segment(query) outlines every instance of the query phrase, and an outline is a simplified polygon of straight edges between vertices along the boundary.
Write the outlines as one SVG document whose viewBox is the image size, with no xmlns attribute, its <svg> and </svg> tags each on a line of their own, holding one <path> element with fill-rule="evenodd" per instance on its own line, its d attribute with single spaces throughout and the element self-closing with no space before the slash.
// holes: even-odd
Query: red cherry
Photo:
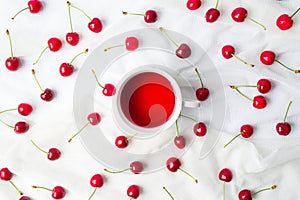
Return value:
<svg viewBox="0 0 300 200">
<path fill-rule="evenodd" d="M 7 58 L 5 62 L 5 65 L 7 69 L 11 71 L 15 71 L 18 70 L 21 65 L 21 61 L 20 58 L 16 57 L 13 55 L 12 42 L 9 31 L 7 30 L 6 29 L 6 33 L 9 39 L 10 49 L 11 57 Z"/>
<path fill-rule="evenodd" d="M 122 149 L 127 147 L 128 145 L 128 140 L 126 136 L 118 136 L 115 140 L 115 144 L 117 147 Z"/>
<path fill-rule="evenodd" d="M 140 173 L 144 170 L 144 166 L 143 163 L 142 163 L 138 161 L 135 161 L 131 163 L 129 167 L 130 168 L 128 168 L 121 170 L 117 171 L 113 171 L 106 169 L 103 170 L 105 171 L 112 174 L 122 173 L 129 170 L 135 174 L 139 174 Z"/>
<path fill-rule="evenodd" d="M 199 101 L 205 101 L 209 96 L 209 90 L 206 88 L 205 88 L 201 77 L 199 72 L 197 68 L 195 68 L 195 71 L 201 84 L 201 88 L 198 88 L 196 91 L 196 96 Z"/>
<path fill-rule="evenodd" d="M 196 136 L 197 136 L 201 137 L 206 135 L 207 130 L 206 125 L 202 122 L 198 122 L 200 123 L 195 124 L 193 129 Z"/>
<path fill-rule="evenodd" d="M 76 32 L 70 32 L 66 34 L 66 39 L 67 43 L 68 43 L 73 46 L 76 46 L 79 42 L 79 38 L 80 40 L 79 34 Z"/>
<path fill-rule="evenodd" d="M 101 117 L 99 113 L 95 112 L 94 113 L 90 113 L 87 118 L 90 124 L 95 126 L 96 125 L 100 123 L 101 119 Z"/>
<path fill-rule="evenodd" d="M 219 180 L 226 182 L 230 182 L 232 179 L 232 175 L 233 177 L 231 170 L 227 168 L 222 169 L 219 173 Z"/>
<path fill-rule="evenodd" d="M 246 18 L 248 14 L 247 10 L 245 8 L 239 7 L 237 8 L 236 8 L 232 11 L 231 16 L 234 21 L 239 22 L 243 22 Z"/>
<path fill-rule="evenodd" d="M 90 185 L 93 187 L 99 188 L 103 186 L 104 180 L 103 182 L 103 178 L 101 174 L 95 174 L 95 176 L 94 174 L 90 180 Z"/>
<path fill-rule="evenodd" d="M 32 106 L 30 104 L 26 103 L 20 103 L 18 106 L 18 110 L 19 114 L 24 115 L 22 116 L 27 116 L 31 114 L 33 110 Z"/>
<path fill-rule="evenodd" d="M 241 62 L 251 67 L 254 67 L 254 65 L 249 63 L 238 57 L 235 53 L 235 48 L 233 46 L 229 45 L 226 45 L 222 47 L 222 51 L 221 51 L 223 56 L 225 59 L 229 59 L 233 57 L 240 61 Z"/>
<path fill-rule="evenodd" d="M 174 138 L 174 142 L 175 146 L 179 148 L 179 149 L 183 149 L 186 145 L 186 142 L 184 136 L 177 136 Z"/>
<path fill-rule="evenodd" d="M 18 200 L 31 200 L 31 198 L 27 196 L 23 196 Z"/>
<path fill-rule="evenodd" d="M 139 42 L 137 38 L 135 37 L 130 36 L 132 37 L 127 37 L 125 41 L 125 45 L 127 50 L 129 51 L 133 51 L 137 49 L 139 44 Z"/>
<path fill-rule="evenodd" d="M 283 121 L 284 122 L 277 123 L 276 128 L 277 133 L 282 136 L 286 136 L 289 135 L 290 131 L 291 131 L 291 127 L 289 123 L 287 122 L 286 121 L 287 116 L 291 105 L 292 103 L 292 101 L 290 101 L 286 110 L 285 115 Z"/>
<path fill-rule="evenodd" d="M 252 198 L 251 191 L 246 189 L 242 190 L 241 190 L 238 195 L 239 200 L 252 200 Z"/>
<path fill-rule="evenodd" d="M 13 19 L 15 19 L 16 16 L 22 12 L 28 9 L 29 9 L 29 11 L 33 14 L 35 14 L 39 12 L 43 9 L 43 3 L 42 5 L 41 1 L 37 0 L 31 0 L 29 1 L 28 2 L 28 7 L 24 8 L 15 14 L 12 18 Z"/>
<path fill-rule="evenodd" d="M 52 196 L 54 199 L 60 199 L 64 198 L 64 197 L 66 193 L 65 189 L 63 187 L 59 186 L 55 186 L 53 189 Z"/>
<path fill-rule="evenodd" d="M 103 95 L 108 96 L 112 96 L 116 93 L 116 89 L 114 85 L 109 83 L 105 84 L 104 86 L 101 84 L 100 83 L 97 76 L 95 71 L 93 69 L 91 70 L 93 75 L 95 78 L 97 83 L 102 89 L 102 91 Z"/>
<path fill-rule="evenodd" d="M 51 51 L 55 52 L 61 49 L 62 45 L 62 43 L 60 39 L 58 38 L 57 38 L 53 37 L 55 38 L 50 38 L 48 41 L 48 46 Z"/>
<path fill-rule="evenodd" d="M 257 108 L 258 109 L 262 109 L 266 107 L 267 105 L 267 101 L 265 97 L 260 95 L 256 96 L 255 96 L 253 100 L 253 107 Z"/>
<path fill-rule="evenodd" d="M 201 0 L 188 0 L 186 4 L 186 7 L 190 10 L 195 10 L 199 8 L 200 8 L 201 4 Z"/>
<path fill-rule="evenodd" d="M 97 33 L 101 32 L 103 27 L 101 20 L 98 18 L 94 18 L 88 23 L 88 27 L 92 32 Z"/>
<path fill-rule="evenodd" d="M 41 94 L 40 96 L 42 100 L 47 101 L 45 102 L 49 102 L 52 101 L 55 95 L 53 91 L 54 90 L 52 90 L 48 88 L 46 88 Z"/>
<path fill-rule="evenodd" d="M 257 83 L 257 88 L 259 92 L 263 94 L 267 93 L 271 90 L 272 86 L 271 82 L 267 79 L 260 79 Z"/>
<path fill-rule="evenodd" d="M 25 122 L 21 121 L 19 122 L 17 122 L 14 127 L 14 129 L 15 133 L 20 134 L 27 132 L 29 129 L 29 124 Z"/>
<path fill-rule="evenodd" d="M 69 64 L 70 63 L 62 63 L 60 66 L 59 71 L 61 75 L 61 76 L 66 77 L 72 75 L 74 71 L 74 66 Z"/>
<path fill-rule="evenodd" d="M 157 21 L 157 15 L 156 11 L 152 10 L 147 10 L 144 17 L 144 21 L 147 23 L 153 23 Z"/>
<path fill-rule="evenodd" d="M 191 50 L 189 46 L 186 44 L 184 43 L 180 45 L 176 50 L 176 52 L 175 52 L 177 57 L 184 59 L 184 58 L 188 58 L 191 54 Z"/>
<path fill-rule="evenodd" d="M 218 19 L 220 15 L 220 11 L 219 10 L 215 8 L 210 8 L 212 9 L 209 9 L 206 13 L 205 17 L 207 22 L 212 23 L 216 21 Z"/>
<path fill-rule="evenodd" d="M 140 193 L 140 189 L 139 186 L 135 185 L 132 185 L 128 187 L 127 191 L 127 195 L 132 198 L 135 199 L 137 199 L 138 198 Z"/>
<path fill-rule="evenodd" d="M 60 158 L 61 154 L 60 150 L 59 150 L 56 148 L 50 148 L 48 152 L 48 154 L 47 158 L 52 161 L 56 160 Z"/>
<path fill-rule="evenodd" d="M 260 60 L 263 64 L 267 65 L 271 65 L 273 64 L 275 60 L 275 56 L 276 56 L 274 52 L 270 51 L 263 51 L 260 55 Z"/>
<path fill-rule="evenodd" d="M 253 134 L 253 127 L 251 125 L 247 124 L 243 125 L 242 125 L 240 129 L 240 133 L 238 134 L 234 137 L 227 143 L 224 146 L 224 148 L 228 146 L 231 143 L 237 138 L 240 136 L 245 137 L 243 138 L 248 138 L 252 136 Z"/>
<path fill-rule="evenodd" d="M 290 16 L 286 14 L 283 14 L 281 15 L 277 18 L 276 23 L 277 27 L 282 30 L 286 30 L 292 27 L 293 25 L 293 20 Z"/>
<path fill-rule="evenodd" d="M 0 171 L 0 179 L 4 181 L 8 181 L 12 179 L 13 175 L 13 173 L 7 168 L 2 168 Z"/>
</svg>

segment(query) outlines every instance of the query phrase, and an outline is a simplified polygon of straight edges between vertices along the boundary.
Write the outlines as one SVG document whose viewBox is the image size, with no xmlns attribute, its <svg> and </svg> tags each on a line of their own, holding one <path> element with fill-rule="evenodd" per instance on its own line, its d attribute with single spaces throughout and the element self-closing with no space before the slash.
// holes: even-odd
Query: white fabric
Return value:
<svg viewBox="0 0 300 200">
<path fill-rule="evenodd" d="M 0 41 L 1 47 L 0 58 L 3 65 L 0 69 L 0 86 L 2 97 L 0 101 L 1 110 L 17 106 L 21 102 L 31 103 L 34 107 L 34 112 L 29 117 L 21 117 L 15 112 L 2 114 L 0 118 L 13 123 L 21 119 L 30 123 L 30 130 L 22 135 L 16 135 L 13 130 L 1 125 L 0 144 L 0 168 L 7 167 L 15 174 L 13 181 L 26 195 L 36 199 L 50 199 L 50 192 L 30 188 L 33 184 L 51 187 L 61 185 L 67 189 L 66 199 L 78 200 L 87 199 L 93 189 L 88 183 L 93 174 L 100 173 L 105 176 L 105 185 L 95 193 L 94 199 L 127 199 L 126 192 L 127 187 L 132 184 L 140 185 L 142 189 L 140 199 L 168 199 L 167 194 L 162 190 L 162 186 L 166 186 L 176 199 L 188 200 L 195 199 L 212 200 L 222 198 L 222 184 L 218 179 L 218 174 L 221 169 L 227 167 L 232 170 L 234 178 L 226 187 L 226 199 L 237 199 L 238 192 L 245 187 L 254 191 L 277 184 L 278 188 L 255 197 L 255 199 L 291 200 L 300 199 L 300 193 L 297 187 L 299 181 L 300 151 L 299 144 L 300 140 L 298 120 L 300 116 L 299 76 L 288 71 L 276 64 L 267 67 L 260 63 L 259 58 L 260 52 L 267 49 L 273 50 L 281 61 L 294 68 L 299 67 L 298 55 L 300 51 L 299 43 L 300 23 L 299 15 L 294 16 L 294 26 L 288 31 L 280 31 L 275 25 L 276 18 L 283 13 L 290 14 L 300 6 L 298 1 L 255 0 L 251 1 L 220 1 L 221 16 L 216 23 L 206 24 L 204 17 L 205 11 L 214 6 L 214 2 L 205 1 L 199 10 L 189 11 L 185 6 L 185 1 L 164 0 L 146 1 L 123 0 L 119 1 L 70 1 L 75 5 L 83 9 L 91 16 L 100 17 L 104 23 L 104 30 L 98 34 L 90 32 L 87 27 L 88 20 L 76 10 L 72 10 L 74 30 L 80 33 L 81 39 L 77 47 L 72 47 L 64 42 L 62 50 L 55 53 L 47 51 L 36 66 L 31 65 L 39 53 L 46 45 L 49 38 L 54 36 L 63 39 L 69 28 L 66 2 L 55 0 L 44 2 L 44 9 L 41 13 L 33 15 L 26 11 L 21 14 L 12 22 L 11 18 L 16 12 L 27 5 L 24 1 L 0 1 Z M 59 75 L 58 70 L 61 62 L 69 62 L 74 55 L 89 47 L 90 53 L 104 42 L 114 36 L 125 32 L 143 28 L 157 28 L 161 26 L 182 34 L 191 39 L 204 49 L 220 74 L 224 86 L 211 91 L 213 96 L 219 90 L 225 90 L 226 114 L 221 134 L 213 150 L 206 156 L 200 156 L 202 146 L 215 131 L 213 126 L 209 127 L 207 135 L 202 138 L 189 137 L 189 141 L 195 140 L 181 158 L 182 167 L 198 178 L 200 183 L 196 184 L 181 172 L 171 173 L 164 168 L 151 173 L 135 175 L 129 173 L 112 175 L 103 172 L 105 166 L 97 161 L 83 148 L 79 138 L 75 138 L 71 144 L 67 143 L 68 138 L 79 129 L 81 124 L 76 124 L 73 115 L 73 91 L 79 69 L 88 55 L 81 56 L 74 63 L 77 70 L 71 77 L 64 78 Z M 233 84 L 255 84 L 257 80 L 264 77 L 270 79 L 274 87 L 266 96 L 270 102 L 265 110 L 254 109 L 249 102 L 227 86 Z M 5 33 L 6 28 L 10 31 L 13 42 L 14 55 L 22 57 L 23 67 L 18 72 L 9 72 L 4 65 L 5 59 L 10 56 L 8 39 Z M 230 16 L 231 10 L 240 6 L 247 8 L 249 15 L 267 26 L 267 30 L 263 31 L 260 27 L 249 21 L 240 24 L 233 21 Z M 275 130 L 275 124 L 282 119 L 289 100 L 294 100 L 287 119 L 292 125 L 292 131 L 288 137 L 279 137 Z M 42 86 L 54 89 L 57 95 L 51 103 L 45 103 L 39 97 L 39 90 L 31 74 L 31 68 L 35 68 Z M 233 59 L 225 60 L 221 54 L 221 47 L 227 44 L 235 46 L 237 55 L 256 65 L 253 69 Z M 223 145 L 238 133 L 240 126 L 246 123 L 254 124 L 255 129 L 253 137 L 246 140 L 239 138 L 224 150 Z M 158 10 L 158 21 L 153 24 L 145 24 L 142 18 L 122 15 L 121 11 L 143 12 L 148 9 Z M 62 151 L 62 156 L 59 160 L 51 162 L 31 145 L 30 138 L 45 149 L 55 146 Z M 147 143 L 133 142 L 133 146 L 128 151 L 138 149 L 142 152 L 153 151 L 153 148 L 161 148 L 172 137 Z M 8 183 L 0 181 L 0 199 L 17 199 L 18 195 Z M 200 116 L 204 121 L 211 119 L 210 109 L 216 102 L 203 103 L 205 113 Z M 245 89 L 250 97 L 259 93 L 254 89 Z M 208 77 L 204 74 L 205 83 L 209 83 Z M 109 137 L 111 141 L 117 133 Z M 148 57 L 140 59 L 146 62 Z"/>
</svg>

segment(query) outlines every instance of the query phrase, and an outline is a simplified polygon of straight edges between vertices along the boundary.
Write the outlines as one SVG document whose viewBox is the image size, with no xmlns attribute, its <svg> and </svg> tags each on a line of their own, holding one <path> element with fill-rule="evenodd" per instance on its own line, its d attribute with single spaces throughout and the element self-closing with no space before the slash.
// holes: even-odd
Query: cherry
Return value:
<svg viewBox="0 0 300 200">
<path fill-rule="evenodd" d="M 127 192 L 127 196 L 131 197 L 130 200 L 133 199 L 137 199 L 139 197 L 140 193 L 140 187 L 136 185 L 132 185 L 128 187 Z"/>
<path fill-rule="evenodd" d="M 180 114 L 179 116 L 182 117 L 186 118 L 193 121 L 194 123 L 195 121 L 195 124 L 193 128 L 194 134 L 197 136 L 201 137 L 206 135 L 207 129 L 205 123 L 196 121 L 196 120 L 188 116 Z"/>
<path fill-rule="evenodd" d="M 51 192 L 52 192 L 52 198 L 55 199 L 61 199 L 65 197 L 66 193 L 65 189 L 61 186 L 55 186 L 52 190 L 48 188 L 40 186 L 32 186 L 32 188 L 37 188 L 47 190 Z"/>
<path fill-rule="evenodd" d="M 60 159 L 61 154 L 60 150 L 59 150 L 56 148 L 50 148 L 48 151 L 48 152 L 39 147 L 32 139 L 31 142 L 39 151 L 40 151 L 46 154 L 47 154 L 47 158 L 52 161 L 57 160 L 59 157 Z"/>
<path fill-rule="evenodd" d="M 125 45 L 125 48 L 129 51 L 133 51 L 137 49 L 139 45 L 139 42 L 137 38 L 133 36 L 129 36 L 131 37 L 127 37 L 125 41 L 125 44 L 122 44 L 109 47 L 104 49 L 104 51 L 107 51 L 111 49 L 119 47 L 124 47 Z"/>
<path fill-rule="evenodd" d="M 271 90 L 272 86 L 272 82 L 271 84 L 270 80 L 266 79 L 262 79 L 258 80 L 258 81 L 256 85 L 239 85 L 234 87 L 239 88 L 249 88 L 247 87 L 251 88 L 254 87 L 252 88 L 257 88 L 260 93 L 264 94 L 268 93 Z"/>
<path fill-rule="evenodd" d="M 252 196 L 256 195 L 261 192 L 269 190 L 273 190 L 276 189 L 277 186 L 275 185 L 271 186 L 273 187 L 263 189 L 253 193 L 252 194 L 250 190 L 246 189 L 241 190 L 238 195 L 239 200 L 252 200 Z"/>
<path fill-rule="evenodd" d="M 195 183 L 198 183 L 198 180 L 195 178 L 189 173 L 183 169 L 181 167 L 181 162 L 178 158 L 174 157 L 172 157 L 168 159 L 166 163 L 166 166 L 169 171 L 173 172 L 177 172 L 177 170 L 179 170 L 186 174 L 187 175 L 195 181 Z"/>
<path fill-rule="evenodd" d="M 17 108 L 12 108 L 1 111 L 0 110 L 0 114 L 7 112 L 12 111 L 18 110 L 18 113 L 22 115 L 22 116 L 26 116 L 30 115 L 33 109 L 31 105 L 27 103 L 20 103 Z"/>
<path fill-rule="evenodd" d="M 300 9 L 300 7 L 290 16 L 286 14 L 283 14 L 278 17 L 276 21 L 276 24 L 278 28 L 282 30 L 286 30 L 290 29 L 293 25 L 293 20 L 292 18 L 297 14 Z"/>
<path fill-rule="evenodd" d="M 139 174 L 144 170 L 144 166 L 143 163 L 142 163 L 138 161 L 135 161 L 131 163 L 129 168 L 128 168 L 121 170 L 117 171 L 113 171 L 106 169 L 103 170 L 109 173 L 115 174 L 120 173 L 127 171 L 129 171 L 129 170 L 135 174 Z"/>
<path fill-rule="evenodd" d="M 95 176 L 94 174 L 90 180 L 90 185 L 95 188 L 94 190 L 88 199 L 91 200 L 94 195 L 97 189 L 102 187 L 104 182 L 103 178 L 101 174 L 95 174 Z"/>
<path fill-rule="evenodd" d="M 31 200 L 31 198 L 27 196 L 23 196 L 18 200 Z"/>
<path fill-rule="evenodd" d="M 240 129 L 240 133 L 238 134 L 234 137 L 227 143 L 224 146 L 224 148 L 228 146 L 231 143 L 237 138 L 240 136 L 245 137 L 243 138 L 248 138 L 252 136 L 253 132 L 253 127 L 251 125 L 247 124 L 243 125 L 242 125 Z"/>
<path fill-rule="evenodd" d="M 201 4 L 202 4 L 201 1 L 202 0 L 188 0 L 186 4 L 186 7 L 190 10 L 195 10 L 199 8 L 200 8 Z"/>
<path fill-rule="evenodd" d="M 6 68 L 11 71 L 15 71 L 18 70 L 21 65 L 21 61 L 20 58 L 14 56 L 13 54 L 12 45 L 12 41 L 10 35 L 9 30 L 6 30 L 6 33 L 9 39 L 10 49 L 11 56 L 10 57 L 6 59 L 5 64 Z"/>
<path fill-rule="evenodd" d="M 146 14 L 132 13 L 131 13 L 124 11 L 122 11 L 123 15 L 131 15 L 144 16 L 144 21 L 147 23 L 153 23 L 157 21 L 157 15 L 156 11 L 152 10 L 148 10 L 144 13 Z"/>
<path fill-rule="evenodd" d="M 48 102 L 52 101 L 55 95 L 53 90 L 49 89 L 50 88 L 43 89 L 40 84 L 36 76 L 35 71 L 36 70 L 32 69 L 32 74 L 34 77 L 35 81 L 40 89 L 42 93 L 40 94 L 40 98 L 45 101 Z"/>
<path fill-rule="evenodd" d="M 300 71 L 300 70 L 296 70 L 289 67 L 284 64 L 275 58 L 276 56 L 274 52 L 270 51 L 266 50 L 268 51 L 263 51 L 260 55 L 260 60 L 263 64 L 267 65 L 271 65 L 275 62 L 277 62 L 279 64 L 283 67 L 295 73 L 299 73 Z"/>
<path fill-rule="evenodd" d="M 80 38 L 78 33 L 73 31 L 72 19 L 71 14 L 71 8 L 70 3 L 71 2 L 67 1 L 68 11 L 69 21 L 70 25 L 70 29 L 71 31 L 66 34 L 66 39 L 67 43 L 68 43 L 73 46 L 76 46 L 79 42 Z"/>
<path fill-rule="evenodd" d="M 277 123 L 276 128 L 277 133 L 282 136 L 286 136 L 289 135 L 290 131 L 291 131 L 291 127 L 289 123 L 287 122 L 286 121 L 287 115 L 289 111 L 290 107 L 292 103 L 292 101 L 290 101 L 286 110 L 285 116 L 284 117 L 283 122 L 281 122 Z"/>
<path fill-rule="evenodd" d="M 15 189 L 20 195 L 24 195 L 23 194 L 11 180 L 13 176 L 13 173 L 7 168 L 2 168 L 0 171 L 0 179 L 4 181 L 8 181 Z"/>
<path fill-rule="evenodd" d="M 260 95 L 256 96 L 252 99 L 251 98 L 247 96 L 239 90 L 237 86 L 230 86 L 231 89 L 235 89 L 238 93 L 250 101 L 251 101 L 254 108 L 261 109 L 265 108 L 267 105 L 267 100 L 264 96 Z"/>
<path fill-rule="evenodd" d="M 248 16 L 248 13 L 246 9 L 242 7 L 237 7 L 239 8 L 236 8 L 232 11 L 231 16 L 233 20 L 240 23 L 245 21 L 245 19 L 247 19 L 259 25 L 265 30 L 266 30 L 266 27 L 264 25 L 253 19 Z"/>
<path fill-rule="evenodd" d="M 219 0 L 217 0 L 215 8 L 210 8 L 206 13 L 205 17 L 207 22 L 211 23 L 216 21 L 219 17 L 220 15 L 220 11 L 216 8 L 218 8 Z"/>
<path fill-rule="evenodd" d="M 163 190 L 167 193 L 172 200 L 174 200 L 174 197 L 172 195 L 165 186 L 163 186 Z"/>
<path fill-rule="evenodd" d="M 37 0 L 29 0 L 28 3 L 28 7 L 22 9 L 15 14 L 12 18 L 13 21 L 17 15 L 26 10 L 29 9 L 30 13 L 35 14 L 39 12 L 43 9 L 43 5 L 41 1 Z"/>
<path fill-rule="evenodd" d="M 199 72 L 197 68 L 195 68 L 195 71 L 199 79 L 201 84 L 201 88 L 198 88 L 196 91 L 196 96 L 199 101 L 204 101 L 208 98 L 209 94 L 209 90 L 206 88 L 205 88 Z"/>
<path fill-rule="evenodd" d="M 129 137 L 121 135 L 122 136 L 118 136 L 115 140 L 115 144 L 118 148 L 122 149 L 127 147 L 129 143 L 129 141 L 136 135 L 129 136 Z"/>
<path fill-rule="evenodd" d="M 99 113 L 95 112 L 91 113 L 87 116 L 87 118 L 88 122 L 76 133 L 67 141 L 70 142 L 73 140 L 74 136 L 75 137 L 80 133 L 90 124 L 93 126 L 98 125 L 100 123 L 101 119 L 101 117 Z"/>
<path fill-rule="evenodd" d="M 162 33 L 164 33 L 164 34 L 177 48 L 175 52 L 177 57 L 182 58 L 180 59 L 188 58 L 191 54 L 191 50 L 189 46 L 187 44 L 183 43 L 179 45 L 172 39 L 163 27 L 161 27 L 159 28 Z"/>
<path fill-rule="evenodd" d="M 56 52 L 61 49 L 62 45 L 62 43 L 60 39 L 58 38 L 52 37 L 54 38 L 50 38 L 47 43 L 49 44 L 42 50 L 42 51 L 37 59 L 33 64 L 33 65 L 37 64 L 44 53 L 47 49 L 48 49 L 53 52 Z"/>
<path fill-rule="evenodd" d="M 105 84 L 103 87 L 102 83 L 101 85 L 97 77 L 96 73 L 92 68 L 92 73 L 95 78 L 98 85 L 103 89 L 102 91 L 103 95 L 108 96 L 112 96 L 116 93 L 116 89 L 114 85 L 109 83 Z"/>
<path fill-rule="evenodd" d="M 19 122 L 17 122 L 14 127 L 14 129 L 15 133 L 20 134 L 27 132 L 29 129 L 29 124 L 25 122 L 21 121 Z"/>
<path fill-rule="evenodd" d="M 219 173 L 219 180 L 223 181 L 223 199 L 225 199 L 225 184 L 226 182 L 230 182 L 232 179 L 232 173 L 230 169 L 226 168 L 222 169 Z"/>
<path fill-rule="evenodd" d="M 184 136 L 180 136 L 179 134 L 178 121 L 177 119 L 175 123 L 176 127 L 176 134 L 177 134 L 175 138 L 174 139 L 174 143 L 177 148 L 182 149 L 186 146 L 186 142 Z"/>
<path fill-rule="evenodd" d="M 74 66 L 72 64 L 76 59 L 79 56 L 83 54 L 86 54 L 88 51 L 88 49 L 84 50 L 86 51 L 81 52 L 74 56 L 70 62 L 68 63 L 62 63 L 60 66 L 59 71 L 61 75 L 61 76 L 66 77 L 72 75 L 74 71 Z"/>
<path fill-rule="evenodd" d="M 103 28 L 102 21 L 98 18 L 94 17 L 96 18 L 91 18 L 88 14 L 81 9 L 75 6 L 68 1 L 67 3 L 68 5 L 69 6 L 78 10 L 87 17 L 90 21 L 88 24 L 88 27 L 92 32 L 97 33 L 101 32 Z"/>
<path fill-rule="evenodd" d="M 243 60 L 236 55 L 235 54 L 235 48 L 233 46 L 229 45 L 226 45 L 222 47 L 222 54 L 225 59 L 229 59 L 233 57 L 235 58 L 246 65 L 251 66 L 249 67 L 254 67 L 254 64 L 251 64 Z"/>
</svg>

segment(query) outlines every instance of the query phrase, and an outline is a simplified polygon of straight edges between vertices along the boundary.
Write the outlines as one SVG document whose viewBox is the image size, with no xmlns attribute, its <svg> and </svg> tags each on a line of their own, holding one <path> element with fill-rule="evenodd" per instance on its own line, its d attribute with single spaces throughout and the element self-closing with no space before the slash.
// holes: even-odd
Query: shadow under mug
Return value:
<svg viewBox="0 0 300 200">
<path fill-rule="evenodd" d="M 132 135 L 136 133 L 137 137 L 148 138 L 153 136 L 171 127 L 177 120 L 183 107 L 197 108 L 201 104 L 195 100 L 183 100 L 180 88 L 176 80 L 172 77 L 176 75 L 171 76 L 171 72 L 167 73 L 168 69 L 164 70 L 162 66 L 152 65 L 138 67 L 137 69 L 131 71 L 122 78 L 117 86 L 117 91 L 113 98 L 113 117 L 118 127 L 127 135 Z"/>
</svg>

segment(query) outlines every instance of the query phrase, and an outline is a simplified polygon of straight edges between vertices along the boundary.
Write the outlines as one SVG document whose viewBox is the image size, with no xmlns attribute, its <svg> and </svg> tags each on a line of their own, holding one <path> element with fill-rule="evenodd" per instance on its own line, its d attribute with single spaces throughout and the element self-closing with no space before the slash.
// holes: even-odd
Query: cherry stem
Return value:
<svg viewBox="0 0 300 200">
<path fill-rule="evenodd" d="M 297 14 L 300 9 L 300 7 L 289 17 L 292 18 Z"/>
<path fill-rule="evenodd" d="M 72 60 L 70 61 L 69 65 L 71 65 L 74 61 L 75 59 L 76 61 L 76 58 L 83 54 L 86 54 L 88 51 L 88 49 L 84 50 L 86 51 L 81 52 L 74 56 Z"/>
<path fill-rule="evenodd" d="M 19 110 L 16 108 L 10 108 L 12 109 L 7 109 L 0 112 L 0 114 L 11 111 Z"/>
<path fill-rule="evenodd" d="M 252 194 L 253 196 L 256 195 L 261 192 L 269 190 L 273 190 L 277 188 L 276 187 L 278 186 L 274 185 L 273 186 L 268 188 L 262 189 L 256 192 L 255 192 Z"/>
<path fill-rule="evenodd" d="M 202 88 L 203 89 L 204 89 L 204 85 L 201 77 L 199 72 L 197 68 L 195 68 L 195 71 L 200 81 Z"/>
<path fill-rule="evenodd" d="M 237 85 L 233 87 L 237 88 L 258 88 L 258 86 L 256 85 Z"/>
<path fill-rule="evenodd" d="M 251 64 L 245 61 L 236 55 L 235 54 L 231 54 L 232 56 L 238 60 L 246 65 L 251 66 L 249 67 L 253 67 L 256 65 L 252 64 Z"/>
<path fill-rule="evenodd" d="M 175 123 L 176 129 L 176 134 L 179 138 L 179 132 L 178 121 L 177 119 Z"/>
<path fill-rule="evenodd" d="M 9 181 L 9 182 L 17 191 L 20 195 L 23 195 L 23 191 L 22 193 L 15 184 L 10 180 Z"/>
<path fill-rule="evenodd" d="M 91 70 L 93 75 L 95 78 L 98 85 L 102 88 L 104 88 L 104 86 L 100 84 L 100 83 L 97 76 L 95 71 L 94 70 L 93 68 L 92 70 Z"/>
<path fill-rule="evenodd" d="M 289 70 L 294 72 L 295 73 L 299 73 L 300 71 L 300 70 L 296 70 L 291 68 L 287 66 L 281 62 L 279 60 L 275 59 L 275 62 L 279 63 L 280 65 Z"/>
<path fill-rule="evenodd" d="M 174 200 L 174 198 L 171 194 L 167 189 L 165 186 L 163 186 L 163 190 L 167 193 L 172 200 Z"/>
<path fill-rule="evenodd" d="M 135 13 L 131 13 L 124 11 L 122 11 L 122 14 L 125 15 L 132 15 L 141 16 L 145 16 L 145 14 Z"/>
<path fill-rule="evenodd" d="M 36 143 L 35 144 L 33 140 L 30 140 L 31 142 L 37 149 L 46 154 L 48 154 L 48 152 L 39 147 Z"/>
<path fill-rule="evenodd" d="M 11 19 L 14 20 L 17 15 L 26 10 L 30 8 L 28 7 L 22 9 L 14 15 Z"/>
<path fill-rule="evenodd" d="M 70 143 L 73 139 L 75 137 L 80 133 L 82 132 L 80 131 L 83 131 L 89 124 L 89 122 L 87 122 L 82 128 L 71 137 L 68 141 Z"/>
<path fill-rule="evenodd" d="M 114 48 L 121 47 L 125 46 L 125 44 L 119 44 L 121 45 L 116 45 L 111 47 L 105 48 L 104 51 L 107 51 Z"/>
<path fill-rule="evenodd" d="M 114 174 L 122 173 L 126 171 L 130 170 L 130 168 L 127 168 L 123 170 L 116 171 L 112 171 L 105 168 L 104 171 L 109 173 Z"/>
<path fill-rule="evenodd" d="M 225 148 L 237 138 L 241 135 L 243 134 L 241 133 L 239 133 L 239 134 L 232 138 L 229 142 L 224 145 L 224 149 Z"/>
<path fill-rule="evenodd" d="M 217 9 L 217 8 L 219 4 L 219 0 L 217 0 L 216 3 L 215 9 Z"/>
<path fill-rule="evenodd" d="M 227 182 L 223 181 L 223 200 L 225 200 L 225 187 L 226 183 Z"/>
<path fill-rule="evenodd" d="M 15 127 L 7 123 L 0 119 L 0 122 L 7 126 L 11 128 L 13 128 Z"/>
<path fill-rule="evenodd" d="M 191 120 L 195 122 L 196 123 L 197 123 L 199 122 L 194 119 L 194 118 L 181 114 L 180 113 L 179 117 L 183 117 Z"/>
<path fill-rule="evenodd" d="M 82 13 L 90 20 L 92 20 L 92 18 L 85 12 L 81 9 L 73 5 L 69 2 L 67 2 L 69 6 L 78 10 Z"/>
<path fill-rule="evenodd" d="M 178 169 L 187 175 L 195 181 L 195 183 L 198 183 L 198 180 L 195 178 L 189 173 L 183 169 L 181 168 Z"/>
<path fill-rule="evenodd" d="M 6 30 L 6 33 L 9 39 L 10 47 L 11 58 L 13 61 L 14 58 L 12 46 L 12 41 L 10 35 L 9 30 Z"/>
<path fill-rule="evenodd" d="M 127 142 L 129 142 L 131 140 L 133 140 L 131 139 L 137 135 L 137 133 L 134 134 L 130 136 L 126 137 Z"/>
<path fill-rule="evenodd" d="M 44 92 L 44 90 L 41 86 L 39 82 L 35 73 L 35 71 L 36 70 L 32 69 L 32 75 L 33 75 L 36 82 L 41 91 Z"/>
<path fill-rule="evenodd" d="M 235 86 L 230 86 L 230 88 L 234 89 L 241 95 L 247 99 L 253 102 L 253 100 L 249 97 L 243 93 Z"/>
<path fill-rule="evenodd" d="M 88 199 L 88 200 L 92 199 L 92 198 L 96 192 L 97 191 L 97 187 L 96 186 L 92 193 Z"/>
<path fill-rule="evenodd" d="M 40 59 L 44 53 L 49 47 L 50 46 L 48 46 L 44 48 L 37 59 L 33 64 L 33 65 L 37 64 Z"/>
<path fill-rule="evenodd" d="M 162 33 L 176 46 L 178 49 L 179 45 L 170 37 L 170 35 L 166 33 L 165 29 L 162 27 L 159 28 Z"/>
<path fill-rule="evenodd" d="M 292 101 L 290 101 L 286 110 L 286 111 L 283 122 L 285 123 L 286 121 L 287 116 L 291 105 L 292 103 Z"/>
<path fill-rule="evenodd" d="M 68 11 L 69 20 L 71 32 L 73 32 L 72 18 L 71 15 L 70 3 L 71 2 L 67 1 Z"/>
<path fill-rule="evenodd" d="M 47 190 L 52 192 L 53 190 L 50 189 L 45 187 L 39 186 L 32 186 L 32 188 L 35 188 Z"/>
<path fill-rule="evenodd" d="M 264 25 L 250 17 L 246 16 L 246 18 L 255 23 L 262 27 L 265 31 L 266 29 L 266 27 Z"/>
</svg>

